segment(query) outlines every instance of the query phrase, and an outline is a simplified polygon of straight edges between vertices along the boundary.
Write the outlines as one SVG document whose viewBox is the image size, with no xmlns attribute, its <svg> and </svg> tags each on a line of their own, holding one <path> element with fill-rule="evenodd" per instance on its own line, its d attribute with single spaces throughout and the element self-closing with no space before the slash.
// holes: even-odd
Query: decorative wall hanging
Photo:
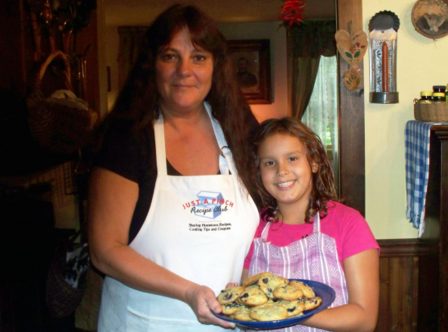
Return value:
<svg viewBox="0 0 448 332">
<path fill-rule="evenodd" d="M 399 97 L 397 90 L 396 79 L 397 37 L 397 33 L 400 23 L 397 15 L 390 11 L 381 11 L 373 16 L 369 23 L 370 58 L 370 102 L 387 104 L 390 103 L 398 103 Z"/>
<path fill-rule="evenodd" d="M 335 34 L 336 43 L 338 51 L 342 57 L 349 65 L 349 69 L 343 74 L 343 83 L 348 90 L 353 91 L 357 89 L 361 81 L 361 75 L 360 64 L 367 49 L 367 34 L 363 31 L 359 31 L 351 36 L 346 30 L 340 29 Z"/>
<path fill-rule="evenodd" d="M 427 38 L 437 39 L 448 35 L 448 4 L 440 0 L 419 0 L 414 5 L 412 11 L 412 22 L 416 31 Z"/>
</svg>

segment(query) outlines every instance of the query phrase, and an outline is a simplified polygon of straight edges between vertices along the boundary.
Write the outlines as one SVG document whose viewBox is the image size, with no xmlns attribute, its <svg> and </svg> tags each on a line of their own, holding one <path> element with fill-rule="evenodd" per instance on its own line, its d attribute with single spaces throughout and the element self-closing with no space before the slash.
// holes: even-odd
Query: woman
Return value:
<svg viewBox="0 0 448 332">
<path fill-rule="evenodd" d="M 219 331 L 234 325 L 217 318 L 212 314 L 222 311 L 215 296 L 230 281 L 240 280 L 243 262 L 258 223 L 258 212 L 250 195 L 253 179 L 250 173 L 249 132 L 257 124 L 239 89 L 224 38 L 211 19 L 195 7 L 175 4 L 159 15 L 148 29 L 137 61 L 108 119 L 102 147 L 91 175 L 89 206 L 89 239 L 93 264 L 105 274 L 98 331 Z"/>
</svg>

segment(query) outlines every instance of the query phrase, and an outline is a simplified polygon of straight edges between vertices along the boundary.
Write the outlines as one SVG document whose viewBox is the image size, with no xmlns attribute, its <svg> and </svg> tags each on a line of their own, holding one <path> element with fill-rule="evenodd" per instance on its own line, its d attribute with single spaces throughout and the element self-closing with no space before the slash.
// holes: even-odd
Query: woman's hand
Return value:
<svg viewBox="0 0 448 332">
<path fill-rule="evenodd" d="M 222 320 L 216 317 L 213 313 L 220 313 L 222 310 L 221 306 L 217 300 L 215 295 L 213 291 L 208 287 L 199 285 L 194 286 L 189 288 L 187 292 L 186 291 L 185 301 L 192 309 L 196 315 L 199 322 L 203 324 L 213 324 L 221 326 L 225 328 L 233 329 L 235 328 L 235 324 Z"/>
</svg>

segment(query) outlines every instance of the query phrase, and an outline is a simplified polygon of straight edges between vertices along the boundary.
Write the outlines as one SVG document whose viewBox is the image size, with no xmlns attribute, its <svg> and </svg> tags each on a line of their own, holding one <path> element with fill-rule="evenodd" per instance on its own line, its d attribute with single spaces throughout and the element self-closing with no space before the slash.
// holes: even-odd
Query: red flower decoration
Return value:
<svg viewBox="0 0 448 332">
<path fill-rule="evenodd" d="M 281 8 L 280 18 L 284 23 L 290 27 L 292 27 L 294 24 L 299 25 L 303 22 L 303 16 L 305 4 L 305 0 L 285 0 Z"/>
</svg>

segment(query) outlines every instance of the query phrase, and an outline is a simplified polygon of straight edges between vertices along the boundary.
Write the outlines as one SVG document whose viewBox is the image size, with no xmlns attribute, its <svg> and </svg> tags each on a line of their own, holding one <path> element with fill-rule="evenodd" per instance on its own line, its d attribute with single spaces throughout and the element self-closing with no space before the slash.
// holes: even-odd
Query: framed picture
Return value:
<svg viewBox="0 0 448 332">
<path fill-rule="evenodd" d="M 269 39 L 258 39 L 256 40 L 229 40 L 228 43 L 231 56 L 234 61 L 237 74 L 241 89 L 250 104 L 267 104 L 271 103 L 270 63 L 270 44 Z"/>
</svg>

